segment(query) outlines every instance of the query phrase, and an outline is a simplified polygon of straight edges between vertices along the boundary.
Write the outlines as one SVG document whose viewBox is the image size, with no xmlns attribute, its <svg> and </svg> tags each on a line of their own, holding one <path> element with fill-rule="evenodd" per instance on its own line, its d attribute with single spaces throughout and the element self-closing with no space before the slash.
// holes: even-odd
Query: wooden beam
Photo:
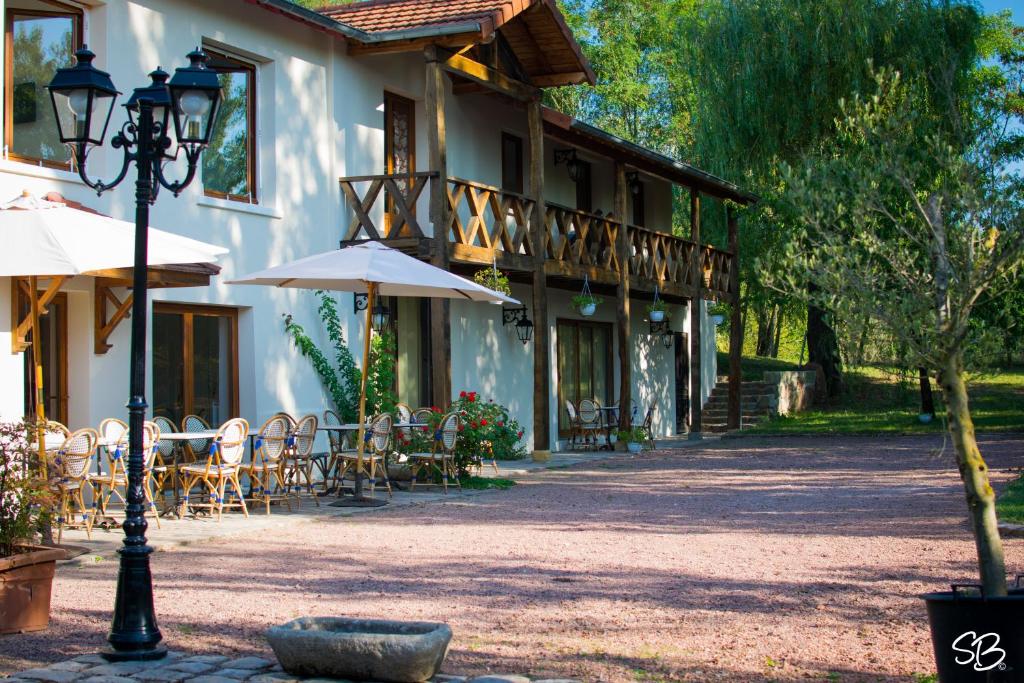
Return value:
<svg viewBox="0 0 1024 683">
<path fill-rule="evenodd" d="M 509 77 L 497 70 L 480 63 L 463 55 L 455 54 L 444 61 L 443 68 L 447 71 L 496 91 L 526 102 L 539 98 L 540 90 L 530 85 Z"/>
<path fill-rule="evenodd" d="M 630 312 L 630 289 L 627 224 L 627 193 L 626 166 L 617 161 L 615 165 L 614 212 L 620 223 L 615 248 L 618 252 L 619 270 L 619 280 L 617 290 L 618 307 L 617 316 L 620 373 L 619 410 L 620 427 L 624 429 L 630 427 L 632 391 L 631 369 L 632 355 Z"/>
<path fill-rule="evenodd" d="M 12 354 L 17 354 L 27 349 L 29 344 L 26 340 L 29 332 L 32 328 L 33 316 L 31 306 L 29 312 L 24 319 L 19 319 L 20 312 L 18 304 L 19 287 L 25 287 L 28 280 L 24 278 L 13 278 L 12 283 L 12 320 L 18 321 L 11 338 L 12 348 Z M 41 317 L 45 315 L 47 306 L 51 303 L 68 277 L 64 276 L 53 276 L 50 280 L 46 290 L 38 298 L 35 306 L 37 315 Z M 30 285 L 27 292 L 31 298 L 32 291 Z"/>
<path fill-rule="evenodd" d="M 551 445 L 550 399 L 551 393 L 550 332 L 548 316 L 545 265 L 546 250 L 545 243 L 544 160 L 544 138 L 541 100 L 537 98 L 529 102 L 527 108 L 529 147 L 529 195 L 534 202 L 530 226 L 534 257 L 536 261 L 532 286 L 534 334 L 534 390 L 533 394 L 534 428 L 534 453 L 536 459 L 543 459 L 549 456 Z"/>
<path fill-rule="evenodd" d="M 744 332 L 742 328 L 739 271 L 739 252 L 737 219 L 735 207 L 729 205 L 727 211 L 728 246 L 733 255 L 729 278 L 733 297 L 731 303 L 729 350 L 728 403 L 728 420 L 727 425 L 729 429 L 741 429 L 741 402 L 742 377 L 741 362 Z"/>
<path fill-rule="evenodd" d="M 536 75 L 531 77 L 531 82 L 538 87 L 552 87 L 566 85 L 572 85 L 586 83 L 588 79 L 586 72 L 571 72 L 567 73 L 555 73 Z"/>
<path fill-rule="evenodd" d="M 427 137 L 430 172 L 437 175 L 431 181 L 429 214 L 432 225 L 433 235 L 438 244 L 432 255 L 431 264 L 445 270 L 449 269 L 447 228 L 449 221 L 449 204 L 447 198 L 447 185 L 448 181 L 445 106 L 445 84 L 442 61 L 436 46 L 430 46 L 424 51 L 426 64 L 425 107 L 427 127 Z M 451 303 L 449 299 L 430 298 L 430 327 L 431 383 L 433 403 L 444 411 L 450 404 L 452 395 L 451 380 Z"/>
<path fill-rule="evenodd" d="M 690 373 L 689 395 L 690 401 L 690 437 L 699 439 L 702 431 L 702 407 L 701 320 L 701 298 L 699 292 L 691 299 L 689 309 L 690 331 L 689 335 L 690 347 L 689 369 Z M 693 249 L 690 265 L 694 283 L 700 283 L 702 278 L 700 241 L 701 221 L 700 194 L 695 190 L 690 191 L 690 239 L 697 247 Z"/>
<path fill-rule="evenodd" d="M 133 301 L 132 292 L 128 292 L 124 300 L 120 300 L 112 291 L 112 286 L 120 286 L 119 282 L 97 277 L 94 281 L 94 352 L 97 356 L 106 354 L 112 347 L 108 342 L 109 337 L 121 321 L 129 317 Z M 107 306 L 108 302 L 114 305 L 114 313 L 108 317 L 107 312 Z"/>
<path fill-rule="evenodd" d="M 457 49 L 469 44 L 474 44 L 480 41 L 481 36 L 479 32 L 470 32 L 447 36 L 438 36 L 406 40 L 387 41 L 375 43 L 362 43 L 352 40 L 347 41 L 347 53 L 352 56 L 357 56 L 400 53 L 405 52 L 419 52 L 434 46 L 439 46 Z"/>
</svg>

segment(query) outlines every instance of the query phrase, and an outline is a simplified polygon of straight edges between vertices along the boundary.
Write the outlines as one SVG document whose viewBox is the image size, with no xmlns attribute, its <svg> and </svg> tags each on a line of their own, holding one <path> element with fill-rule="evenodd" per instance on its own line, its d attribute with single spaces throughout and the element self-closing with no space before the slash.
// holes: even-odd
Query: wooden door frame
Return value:
<svg viewBox="0 0 1024 683">
<path fill-rule="evenodd" d="M 154 302 L 152 314 L 175 314 L 182 315 L 182 365 L 183 369 L 182 406 L 182 416 L 194 414 L 194 359 L 193 336 L 193 317 L 198 314 L 210 317 L 223 317 L 229 320 L 231 339 L 229 351 L 229 364 L 231 391 L 231 399 L 228 413 L 234 416 L 239 415 L 239 368 L 238 309 L 234 307 L 203 304 L 191 304 Z"/>
<path fill-rule="evenodd" d="M 563 342 L 562 337 L 558 332 L 560 326 L 567 325 L 574 328 L 576 345 L 576 373 L 573 382 L 578 391 L 580 381 L 579 342 L 579 330 L 584 327 L 607 330 L 608 335 L 609 351 L 607 358 L 606 374 L 609 392 L 614 401 L 614 369 L 612 348 L 614 344 L 614 324 L 609 322 L 584 320 L 569 318 L 557 318 L 555 323 L 556 335 L 556 373 L 558 370 L 561 346 Z M 565 398 L 562 393 L 562 376 L 558 373 L 556 387 L 559 415 L 565 407 Z M 563 438 L 569 436 L 569 432 L 558 427 L 558 436 Z M 596 357 L 592 353 L 591 368 L 591 377 L 593 377 Z M 609 400 L 606 395 L 600 399 L 603 403 Z M 560 421 L 556 420 L 556 428 Z M 574 398 L 574 403 L 579 402 Z"/>
<path fill-rule="evenodd" d="M 55 313 L 58 339 L 50 342 L 56 344 L 58 381 L 61 392 L 56 398 L 57 409 L 55 414 L 47 408 L 47 419 L 55 420 L 67 425 L 69 410 L 69 394 L 68 379 L 69 375 L 68 360 L 68 298 L 66 292 L 58 292 L 48 306 L 47 316 Z M 28 279 L 13 278 L 15 311 L 21 316 L 22 303 L 26 309 L 30 306 L 24 288 L 28 287 Z M 26 367 L 24 380 L 26 388 L 32 390 L 34 371 Z M 44 391 L 48 393 L 53 388 L 53 383 L 45 381 L 51 376 L 49 372 L 44 372 Z M 30 353 L 34 352 L 31 347 L 24 352 L 27 364 Z M 34 414 L 33 410 L 26 414 Z M 33 338 L 33 344 L 37 341 Z M 48 363 L 46 358 L 44 364 Z"/>
</svg>

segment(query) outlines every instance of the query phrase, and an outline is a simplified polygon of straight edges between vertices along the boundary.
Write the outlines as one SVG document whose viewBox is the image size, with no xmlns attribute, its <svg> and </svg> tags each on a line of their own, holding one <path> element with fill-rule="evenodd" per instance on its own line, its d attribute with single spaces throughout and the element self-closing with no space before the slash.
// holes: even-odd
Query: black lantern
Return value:
<svg viewBox="0 0 1024 683">
<path fill-rule="evenodd" d="M 565 163 L 570 180 L 575 183 L 579 180 L 581 166 L 583 162 L 578 159 L 576 148 L 569 148 L 554 151 L 554 163 L 557 167 L 560 163 Z"/>
<path fill-rule="evenodd" d="M 158 140 L 166 138 L 166 148 L 163 153 L 164 158 L 173 159 L 177 156 L 169 151 L 173 143 L 170 139 L 168 125 L 172 107 L 171 95 L 167 82 L 170 76 L 167 72 L 158 67 L 150 73 L 151 85 L 144 87 L 136 88 L 124 106 L 128 112 L 130 120 L 134 126 L 138 126 L 139 103 L 140 99 L 147 99 L 152 102 L 153 114 L 153 137 Z"/>
<path fill-rule="evenodd" d="M 502 308 L 503 326 L 513 325 L 518 339 L 525 345 L 532 339 L 534 325 L 527 316 L 527 309 L 525 306 L 518 308 Z"/>
<path fill-rule="evenodd" d="M 673 347 L 674 339 L 674 333 L 670 330 L 666 330 L 662 336 L 662 343 L 665 349 L 670 349 Z"/>
<path fill-rule="evenodd" d="M 209 143 L 221 100 L 221 85 L 217 73 L 206 66 L 208 56 L 198 48 L 187 55 L 190 62 L 190 66 L 177 68 L 169 84 L 177 141 L 189 151 L 203 147 Z"/>
<path fill-rule="evenodd" d="M 639 195 L 643 188 L 643 184 L 640 178 L 639 172 L 635 171 L 626 173 L 626 178 L 627 184 L 632 195 Z"/>
<path fill-rule="evenodd" d="M 371 322 L 374 332 L 381 333 L 390 326 L 390 309 L 378 300 L 374 306 L 371 318 Z"/>
<path fill-rule="evenodd" d="M 89 147 L 102 145 L 116 97 L 119 93 L 114 86 L 109 74 L 96 68 L 91 64 L 96 55 L 85 46 L 75 52 L 76 66 L 59 69 L 48 86 L 62 144 L 74 145 L 81 159 L 85 157 Z"/>
</svg>

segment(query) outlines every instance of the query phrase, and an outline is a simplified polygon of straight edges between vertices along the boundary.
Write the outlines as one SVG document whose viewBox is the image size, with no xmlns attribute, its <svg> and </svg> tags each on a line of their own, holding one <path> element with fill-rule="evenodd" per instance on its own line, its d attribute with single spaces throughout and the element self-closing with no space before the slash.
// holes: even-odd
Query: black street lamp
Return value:
<svg viewBox="0 0 1024 683">
<path fill-rule="evenodd" d="M 144 394 L 145 372 L 147 293 L 147 257 L 149 206 L 155 202 L 161 185 L 177 196 L 195 177 L 199 157 L 210 138 L 221 97 L 220 83 L 216 73 L 206 67 L 206 55 L 197 49 L 188 55 L 190 66 L 178 69 L 167 84 L 167 74 L 159 69 L 151 73 L 152 84 L 136 89 L 126 104 L 129 120 L 111 140 L 112 147 L 123 149 L 123 167 L 111 183 L 90 180 L 86 173 L 87 156 L 93 147 L 102 146 L 117 93 L 109 75 L 91 65 L 95 55 L 84 46 L 76 52 L 77 65 L 59 70 L 48 86 L 62 142 L 72 149 L 80 178 L 99 195 L 123 182 L 133 162 L 136 168 L 136 218 L 131 339 L 128 478 L 126 512 L 114 611 L 108 641 L 111 647 L 102 655 L 110 661 L 159 659 L 167 655 L 155 617 L 149 556 L 153 550 L 147 545 L 143 484 L 143 427 L 147 405 Z M 186 178 L 170 183 L 164 176 L 161 164 L 178 156 L 169 152 L 172 144 L 168 123 L 169 113 L 173 118 L 179 149 L 184 149 L 188 165 Z"/>
</svg>

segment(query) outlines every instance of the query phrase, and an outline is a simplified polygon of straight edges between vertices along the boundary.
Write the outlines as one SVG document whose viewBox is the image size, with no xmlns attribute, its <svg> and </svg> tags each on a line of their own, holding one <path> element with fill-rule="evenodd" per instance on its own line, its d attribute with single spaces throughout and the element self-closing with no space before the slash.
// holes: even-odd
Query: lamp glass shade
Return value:
<svg viewBox="0 0 1024 683">
<path fill-rule="evenodd" d="M 173 144 L 174 131 L 170 129 L 170 116 L 172 108 L 171 96 L 167 83 L 170 74 L 159 68 L 149 74 L 152 80 L 149 86 L 135 89 L 125 105 L 131 121 L 137 127 L 139 123 L 138 116 L 140 110 L 139 101 L 147 98 L 153 105 L 154 136 L 159 135 L 167 139 L 165 148 L 161 150 L 162 157 L 173 160 L 174 155 L 169 152 Z"/>
<path fill-rule="evenodd" d="M 532 339 L 534 324 L 528 318 L 524 317 L 516 323 L 515 329 L 518 339 L 525 345 Z"/>
<path fill-rule="evenodd" d="M 97 146 L 102 145 L 118 92 L 111 81 L 109 74 L 92 66 L 95 54 L 84 47 L 76 52 L 77 65 L 58 70 L 48 87 L 61 141 L 66 144 Z"/>
<path fill-rule="evenodd" d="M 217 73 L 206 66 L 207 55 L 199 49 L 189 54 L 190 63 L 189 67 L 178 67 L 170 81 L 169 86 L 176 137 L 180 145 L 202 148 L 209 144 L 219 109 L 222 97 L 220 81 Z"/>
<path fill-rule="evenodd" d="M 374 305 L 374 308 L 371 317 L 371 324 L 374 330 L 379 333 L 388 327 L 390 323 L 390 312 L 389 308 L 380 304 Z"/>
<path fill-rule="evenodd" d="M 673 348 L 674 336 L 670 330 L 666 330 L 662 337 L 662 343 L 665 349 L 669 349 Z"/>
</svg>

